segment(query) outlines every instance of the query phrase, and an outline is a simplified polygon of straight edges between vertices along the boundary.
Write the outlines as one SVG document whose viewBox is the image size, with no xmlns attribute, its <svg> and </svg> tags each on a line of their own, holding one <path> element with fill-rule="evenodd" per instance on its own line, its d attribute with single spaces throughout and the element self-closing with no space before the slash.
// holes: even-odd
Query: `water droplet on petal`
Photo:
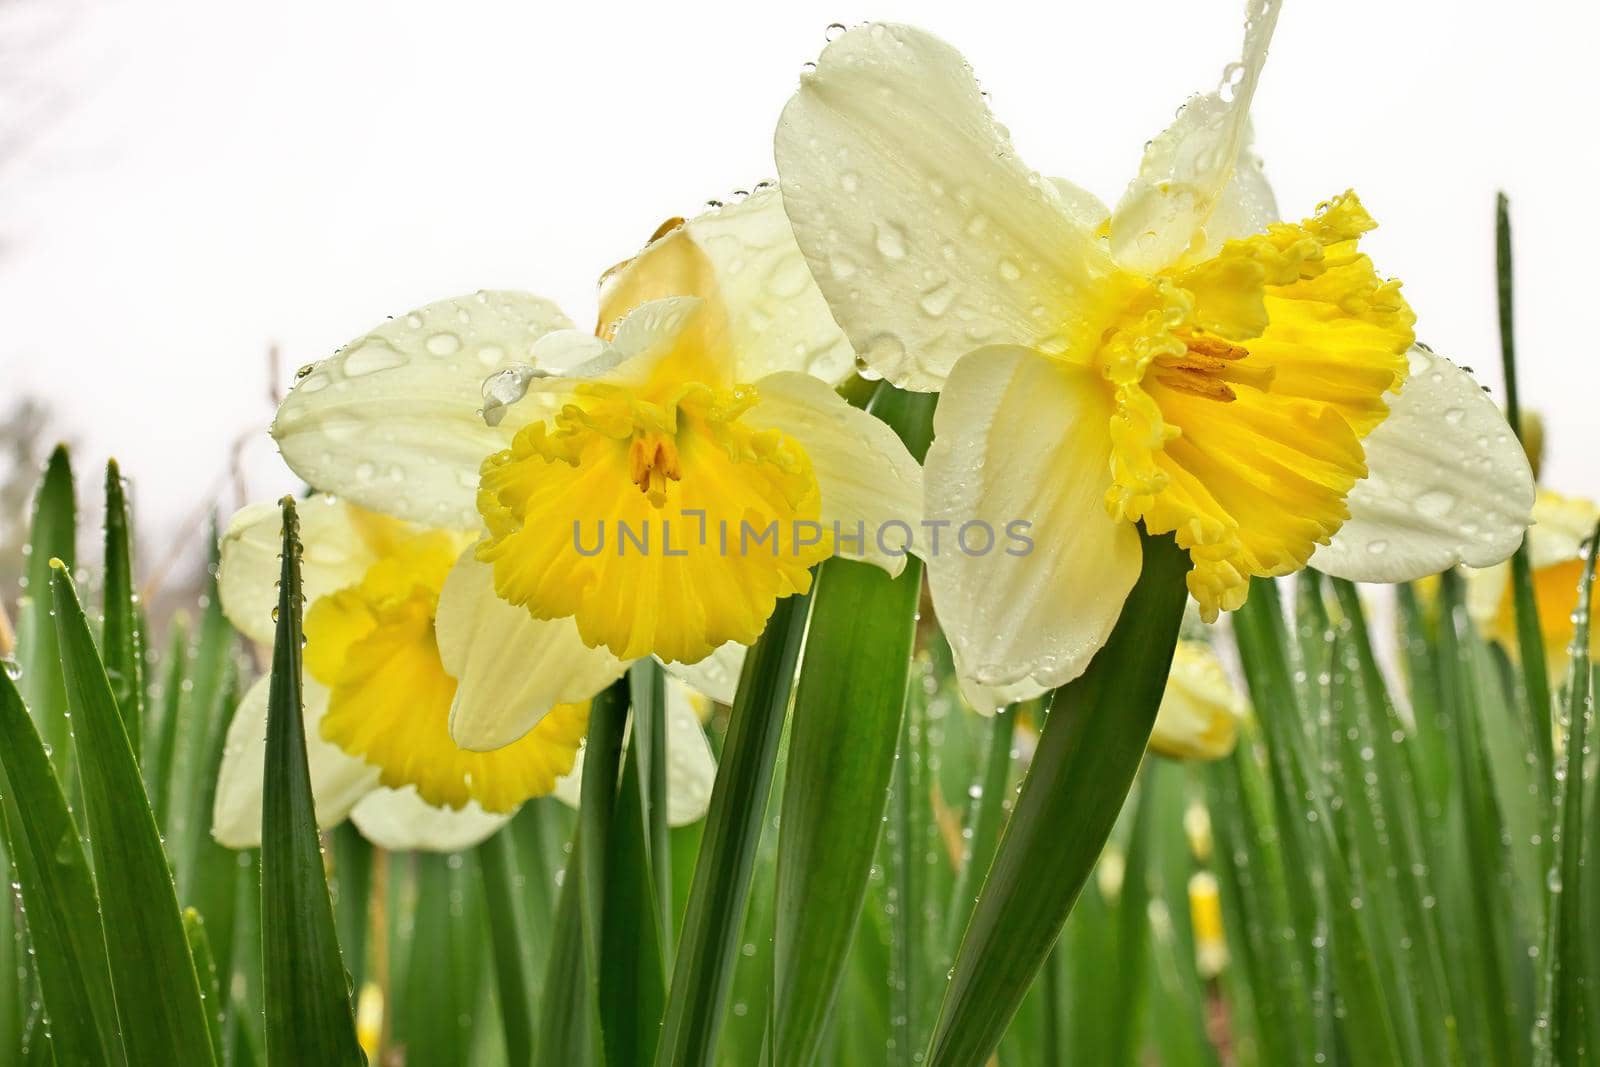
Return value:
<svg viewBox="0 0 1600 1067">
<path fill-rule="evenodd" d="M 345 376 L 356 377 L 400 366 L 406 362 L 405 357 L 385 341 L 369 338 L 346 353 L 342 362 L 342 368 Z"/>
<path fill-rule="evenodd" d="M 460 349 L 461 345 L 460 339 L 455 333 L 441 332 L 430 336 L 426 342 L 426 349 L 433 355 L 443 357 L 452 355 Z"/>
</svg>

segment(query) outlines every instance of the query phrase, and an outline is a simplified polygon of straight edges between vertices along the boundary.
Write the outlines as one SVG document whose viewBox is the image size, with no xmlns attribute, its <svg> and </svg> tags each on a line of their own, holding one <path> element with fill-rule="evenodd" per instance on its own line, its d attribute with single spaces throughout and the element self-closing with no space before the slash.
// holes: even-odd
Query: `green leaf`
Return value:
<svg viewBox="0 0 1600 1067">
<path fill-rule="evenodd" d="M 208 939 L 218 967 L 224 971 L 230 969 L 234 947 L 234 914 L 237 901 L 238 853 L 218 843 L 209 833 L 209 814 L 212 810 L 228 728 L 239 701 L 238 667 L 231 657 L 225 661 L 220 685 L 214 698 L 213 720 L 217 726 L 210 732 L 207 756 L 202 763 L 195 784 L 196 812 L 205 814 L 205 820 L 194 826 L 187 848 L 174 864 L 180 904 L 194 906 L 209 922 Z"/>
<path fill-rule="evenodd" d="M 713 791 L 664 1016 L 656 1061 L 678 1067 L 711 1064 L 729 987 L 778 748 L 810 602 L 810 594 L 780 599 L 762 636 L 747 654 Z"/>
<path fill-rule="evenodd" d="M 840 558 L 829 559 L 819 568 L 805 659 L 796 686 L 795 707 L 781 807 L 774 944 L 775 957 L 773 1043 L 777 1067 L 807 1067 L 818 1055 L 857 925 L 880 832 L 905 703 L 922 577 L 921 561 L 908 556 L 904 571 L 894 579 L 874 565 Z M 920 461 L 928 448 L 935 395 L 904 392 L 886 384 L 880 386 L 869 409 L 895 429 Z"/>
<path fill-rule="evenodd" d="M 470 854 L 415 853 L 416 881 L 414 940 L 405 956 L 403 976 L 390 984 L 396 992 L 392 1018 L 393 1037 L 404 1047 L 404 1062 L 419 1067 L 451 1067 L 476 1061 L 470 1057 L 486 961 L 482 949 L 484 929 L 476 874 L 471 870 Z"/>
<path fill-rule="evenodd" d="M 669 905 L 657 890 L 652 869 L 653 856 L 660 855 L 666 863 L 664 776 L 661 803 L 654 806 L 647 797 L 647 764 L 664 772 L 666 764 L 663 678 L 657 665 L 648 660 L 632 668 L 631 689 L 636 695 L 632 735 L 627 744 L 619 793 L 606 840 L 601 943 L 603 963 L 598 982 L 600 1016 L 608 1063 L 648 1066 L 653 1060 L 666 989 L 663 923 L 670 922 Z M 650 758 L 644 754 L 657 746 L 659 750 Z M 662 832 L 658 839 L 651 840 L 656 828 Z"/>
<path fill-rule="evenodd" d="M 521 878 L 514 835 L 507 829 L 493 835 L 477 847 L 478 864 L 482 877 L 489 936 L 488 948 L 493 961 L 508 1062 L 524 1066 L 532 1059 L 534 1010 L 532 966 L 527 950 L 531 938 L 529 922 L 518 883 Z"/>
<path fill-rule="evenodd" d="M 1215 858 L 1230 954 L 1238 963 L 1238 984 L 1248 996 L 1264 1064 L 1313 1061 L 1318 1042 L 1309 982 L 1290 917 L 1290 890 L 1282 852 L 1282 838 L 1272 819 L 1268 785 L 1262 767 L 1254 724 L 1246 723 L 1233 756 L 1211 767 L 1208 776 Z"/>
<path fill-rule="evenodd" d="M 1542 797 L 1549 798 L 1548 784 L 1554 764 L 1551 716 L 1553 711 L 1543 641 L 1539 624 L 1532 575 L 1531 546 L 1525 537 L 1512 558 L 1512 588 L 1519 656 L 1528 717 L 1527 729 L 1544 772 L 1539 778 Z M 1496 251 L 1498 312 L 1507 421 L 1519 441 L 1525 441 L 1521 418 L 1516 368 L 1513 302 L 1513 273 L 1508 199 L 1500 192 L 1496 205 Z"/>
<path fill-rule="evenodd" d="M 1594 714 L 1591 667 L 1589 656 L 1592 596 L 1597 552 L 1600 548 L 1600 529 L 1596 529 L 1585 546 L 1566 690 L 1567 741 L 1557 766 L 1556 824 L 1559 828 L 1558 856 L 1548 887 L 1554 897 L 1546 952 L 1552 969 L 1547 982 L 1551 990 L 1550 1031 L 1556 1064 L 1581 1064 L 1596 1052 L 1586 1045 L 1595 1039 L 1594 1020 L 1589 1019 L 1589 984 L 1594 981 L 1586 936 L 1586 925 L 1595 921 L 1594 893 L 1585 872 L 1585 776 L 1591 775 L 1589 753 Z"/>
<path fill-rule="evenodd" d="M 190 950 L 191 958 L 201 989 L 201 994 L 211 1038 L 213 1054 L 219 1063 L 223 1062 L 223 1053 L 221 1029 L 223 1000 L 219 988 L 217 970 L 203 919 L 195 908 L 185 908 L 182 914 L 183 927 Z"/>
<path fill-rule="evenodd" d="M 593 999 L 589 996 L 593 984 L 587 972 L 579 871 L 583 844 L 580 831 L 575 831 L 574 842 L 552 924 L 550 953 L 541 998 L 535 1067 L 566 1067 L 594 1062 L 591 1052 L 599 1053 L 600 1041 Z"/>
<path fill-rule="evenodd" d="M 216 586 L 217 544 L 215 536 L 210 539 L 212 550 L 193 652 L 189 660 L 186 690 L 180 693 L 168 782 L 167 820 L 162 826 L 173 860 L 181 900 L 192 896 L 189 881 L 197 869 L 199 855 L 210 838 L 212 812 L 203 795 L 217 768 L 212 755 L 219 750 L 216 739 L 226 731 L 221 727 L 233 710 L 222 691 L 227 685 L 230 664 L 234 663 L 237 643 L 234 631 L 223 615 Z"/>
<path fill-rule="evenodd" d="M 817 1057 L 859 917 L 880 832 L 905 702 L 922 571 L 914 558 L 897 579 L 868 563 L 837 558 L 824 562 L 818 573 L 807 652 L 798 680 L 780 822 L 775 940 L 775 1047 L 777 1067 L 806 1067 Z"/>
<path fill-rule="evenodd" d="M 298 519 L 292 498 L 283 498 L 282 566 L 269 695 L 264 775 L 261 862 L 261 912 L 268 1067 L 304 1064 L 362 1064 L 363 1056 L 356 1039 L 350 994 L 338 948 L 331 902 L 326 882 L 305 746 L 302 694 L 302 607 Z"/>
<path fill-rule="evenodd" d="M 140 757 L 143 732 L 142 702 L 144 694 L 142 640 L 132 574 L 129 513 L 123 484 L 115 459 L 107 464 L 105 488 L 104 569 L 102 651 L 108 677 L 136 757 Z"/>
<path fill-rule="evenodd" d="M 1510 957 L 1512 903 L 1505 822 L 1490 773 L 1471 645 L 1475 635 L 1466 611 L 1460 575 L 1447 571 L 1440 579 L 1441 609 L 1439 640 L 1444 700 L 1453 709 L 1460 822 L 1467 864 L 1477 873 L 1477 887 L 1456 886 L 1461 905 L 1471 909 L 1473 921 L 1459 927 L 1473 964 L 1467 977 L 1474 982 L 1473 1003 L 1486 1029 L 1490 1058 L 1497 1064 L 1514 1065 L 1528 1061 L 1527 1041 L 1514 1031 L 1520 1013 Z"/>
<path fill-rule="evenodd" d="M 145 735 L 142 746 L 142 772 L 147 792 L 158 826 L 168 827 L 168 802 L 172 791 L 169 786 L 183 685 L 188 664 L 188 641 L 186 620 L 180 616 L 171 621 L 164 669 L 156 700 L 149 702 L 145 725 Z"/>
<path fill-rule="evenodd" d="M 1190 561 L 1169 536 L 1154 538 L 1141 532 L 1144 548 L 1143 570 L 1108 641 L 1079 679 L 1057 690 L 1036 751 L 958 953 L 927 1061 L 934 1067 L 979 1067 L 992 1052 L 1050 951 L 1109 834 L 1141 762 L 1175 647 L 1186 594 L 1184 579 Z"/>
<path fill-rule="evenodd" d="M 359 989 L 368 976 L 366 952 L 369 931 L 374 859 L 374 848 L 350 820 L 345 820 L 331 831 L 332 876 L 329 885 L 335 913 L 337 938 L 344 964 L 352 979 L 352 987 Z"/>
<path fill-rule="evenodd" d="M 1390 939 L 1402 949 L 1409 969 L 1402 977 L 1415 997 L 1414 1020 L 1423 1027 L 1441 1026 L 1443 1034 L 1423 1034 L 1427 1062 L 1458 1062 L 1461 1057 L 1457 1020 L 1451 1008 L 1438 909 L 1430 906 L 1429 850 L 1426 829 L 1426 793 L 1419 768 L 1422 759 L 1415 732 L 1408 731 L 1389 696 L 1371 642 L 1364 610 L 1355 584 L 1335 578 L 1331 581 L 1343 614 L 1341 647 L 1354 661 L 1345 665 L 1355 684 L 1349 696 L 1366 741 L 1376 781 L 1370 788 L 1381 824 L 1389 828 L 1389 834 L 1371 843 L 1379 846 L 1363 860 L 1371 871 L 1392 870 L 1392 886 L 1379 891 L 1398 905 L 1400 914 L 1392 917 Z M 1374 900 L 1382 909 L 1389 901 Z"/>
<path fill-rule="evenodd" d="M 111 974 L 129 1063 L 212 1063 L 210 1038 L 171 876 L 123 722 L 65 564 L 54 559 L 51 579 L 55 618 L 68 700 L 73 710 L 74 742 L 101 906 Z"/>
<path fill-rule="evenodd" d="M 1000 712 L 991 717 L 983 773 L 970 807 L 968 824 L 971 832 L 947 912 L 946 937 L 949 957 L 954 957 L 984 875 L 989 869 L 1005 820 L 1012 768 L 1016 760 L 1014 737 L 1018 716 L 1026 713 L 1032 716 L 1034 722 L 1042 722 L 1046 704 L 1043 698 L 1036 698 Z"/>
<path fill-rule="evenodd" d="M 1295 928 L 1315 939 L 1325 924 L 1330 953 L 1312 953 L 1302 959 L 1306 966 L 1322 970 L 1312 994 L 1313 1002 L 1326 1011 L 1321 1020 L 1325 1030 L 1316 1043 L 1328 1055 L 1338 1040 L 1347 1041 L 1356 1063 L 1393 1064 L 1403 1063 L 1393 1022 L 1359 911 L 1361 907 L 1348 861 L 1337 835 L 1321 764 L 1311 757 L 1304 731 L 1295 718 L 1304 710 L 1298 705 L 1277 587 L 1270 579 L 1254 579 L 1247 603 L 1233 614 L 1234 630 L 1249 691 L 1267 742 L 1274 798 Z M 1332 988 L 1336 988 L 1344 1016 L 1332 1012 Z"/>
<path fill-rule="evenodd" d="M 32 961 L 52 1026 L 55 1060 L 62 1067 L 122 1062 L 123 1057 L 106 948 L 93 881 L 78 833 L 35 727 L 10 676 L 0 670 L 0 790 L 5 794 L 0 819 L 6 854 L 12 857 L 33 953 Z"/>
<path fill-rule="evenodd" d="M 629 756 L 638 760 L 639 786 L 637 795 L 647 848 L 645 858 L 655 894 L 656 917 L 655 924 L 660 936 L 660 951 L 663 961 L 670 959 L 673 924 L 670 830 L 667 819 L 668 764 L 666 719 L 666 677 L 661 665 L 651 657 L 637 662 L 629 669 L 629 684 L 634 736 L 630 746 L 638 750 Z"/>
<path fill-rule="evenodd" d="M 592 983 L 602 980 L 605 880 L 610 834 L 616 805 L 621 753 L 629 705 L 629 684 L 625 678 L 615 682 L 591 701 L 584 755 L 577 833 L 581 848 L 573 866 L 578 873 L 586 966 Z M 602 1029 L 606 1022 L 602 1005 Z"/>
<path fill-rule="evenodd" d="M 66 447 L 60 444 L 51 454 L 35 496 L 30 542 L 28 547 L 26 596 L 20 601 L 18 629 L 19 688 L 24 701 L 34 717 L 65 796 L 76 794 L 65 684 L 60 663 L 60 646 L 57 630 L 50 616 L 52 608 L 50 560 L 61 559 L 70 573 L 75 561 L 76 513 L 73 477 Z"/>
</svg>

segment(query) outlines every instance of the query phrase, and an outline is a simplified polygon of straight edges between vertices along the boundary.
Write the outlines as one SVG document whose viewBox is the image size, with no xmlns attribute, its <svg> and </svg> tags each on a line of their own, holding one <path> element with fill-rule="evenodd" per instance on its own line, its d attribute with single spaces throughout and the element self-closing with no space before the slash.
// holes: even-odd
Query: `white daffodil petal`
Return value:
<svg viewBox="0 0 1600 1067">
<path fill-rule="evenodd" d="M 925 470 L 928 522 L 946 522 L 942 544 L 927 557 L 935 609 L 949 639 L 962 677 L 991 690 L 1032 679 L 1038 686 L 1055 687 L 1079 675 L 1109 634 L 1141 569 L 1141 546 L 1134 524 L 1112 520 L 1103 508 L 1109 473 L 1111 403 L 1102 379 L 1092 370 L 1058 361 L 1026 349 L 1006 346 L 981 349 L 959 361 L 940 399 Z M 982 696 L 982 690 L 967 689 L 968 699 Z"/>
<path fill-rule="evenodd" d="M 464 748 L 484 752 L 512 743 L 534 728 L 554 704 L 584 702 L 628 668 L 604 648 L 590 648 L 584 644 L 572 619 L 541 620 L 499 598 L 494 591 L 492 566 L 479 562 L 469 547 L 459 558 L 444 582 L 435 619 L 435 630 L 442 666 L 458 683 L 450 715 L 451 737 Z"/>
<path fill-rule="evenodd" d="M 715 650 L 708 656 L 694 664 L 672 663 L 662 665 L 667 673 L 710 699 L 726 705 L 733 703 L 747 650 L 746 646 L 729 641 Z"/>
<path fill-rule="evenodd" d="M 582 778 L 585 750 L 581 746 L 576 755 L 571 771 L 566 775 L 557 779 L 550 795 L 574 809 L 578 809 L 581 805 Z"/>
<path fill-rule="evenodd" d="M 1266 177 L 1262 161 L 1253 149 L 1253 131 L 1248 119 L 1232 176 L 1219 195 L 1210 215 L 1204 225 L 1204 242 L 1199 255 L 1204 258 L 1217 254 L 1226 241 L 1264 232 L 1270 224 L 1281 220 L 1274 192 Z"/>
<path fill-rule="evenodd" d="M 1329 544 L 1316 549 L 1309 564 L 1326 573 L 1355 581 L 1400 582 L 1439 572 L 1460 563 L 1481 568 L 1508 558 L 1521 542 L 1534 504 L 1534 482 L 1526 456 L 1496 406 L 1467 372 L 1428 350 L 1413 348 L 1410 372 L 1398 396 L 1390 397 L 1390 415 L 1363 440 L 1369 473 L 1348 495 L 1350 516 Z"/>
<path fill-rule="evenodd" d="M 1111 249 L 1118 261 L 1135 270 L 1157 271 L 1193 252 L 1205 257 L 1213 254 L 1225 239 L 1258 231 L 1260 224 L 1275 219 L 1276 207 L 1259 165 L 1249 147 L 1249 109 L 1278 16 L 1278 3 L 1251 0 L 1240 62 L 1228 64 L 1218 90 L 1194 97 L 1181 108 L 1174 124 L 1148 144 L 1139 172 L 1119 202 L 1110 222 Z"/>
<path fill-rule="evenodd" d="M 966 703 L 981 714 L 990 715 L 1019 702 L 1035 698 L 1049 691 L 1053 687 L 1028 679 L 1007 685 L 994 687 L 980 685 L 968 677 L 959 677 L 958 682 L 962 696 Z"/>
<path fill-rule="evenodd" d="M 532 364 L 534 342 L 552 330 L 571 328 L 572 324 L 551 302 L 526 294 L 498 290 L 438 302 L 394 319 L 301 373 L 280 408 L 271 430 L 288 465 L 313 486 L 378 511 L 436 527 L 471 528 L 479 523 L 475 502 L 479 468 L 484 458 L 508 445 L 515 423 L 492 429 L 482 417 L 485 378 L 514 364 Z"/>
<path fill-rule="evenodd" d="M 674 274 L 699 274 L 700 270 L 683 271 L 684 259 L 697 268 L 702 262 L 710 277 L 663 277 L 659 284 L 695 287 L 678 289 L 677 295 L 698 295 L 721 302 L 737 358 L 737 378 L 749 382 L 779 370 L 802 371 L 836 384 L 854 372 L 855 353 L 835 321 L 797 245 L 777 189 L 768 188 L 692 219 L 654 243 L 622 269 L 612 283 L 617 289 L 642 287 L 644 274 L 661 269 L 670 258 Z M 690 240 L 704 257 L 685 257 L 680 250 L 656 246 Z"/>
<path fill-rule="evenodd" d="M 220 604 L 230 622 L 253 641 L 271 645 L 277 625 L 273 617 L 278 601 L 278 587 L 281 571 L 281 505 L 274 503 L 250 504 L 233 515 L 221 537 L 217 579 Z M 356 527 L 346 504 L 320 495 L 298 503 L 301 542 L 304 546 L 301 574 L 306 603 L 359 581 L 376 558 Z"/>
<path fill-rule="evenodd" d="M 532 366 L 557 374 L 572 374 L 580 372 L 582 368 L 604 354 L 607 348 L 606 342 L 592 334 L 579 329 L 564 329 L 550 332 L 536 341 L 532 348 Z"/>
<path fill-rule="evenodd" d="M 268 697 L 271 676 L 262 676 L 244 694 L 229 726 L 214 799 L 212 835 L 223 846 L 237 849 L 258 847 L 260 843 Z M 379 769 L 347 754 L 320 736 L 319 723 L 328 706 L 329 691 L 308 677 L 302 686 L 307 754 L 318 825 L 326 829 L 340 823 L 362 797 L 378 786 Z"/>
<path fill-rule="evenodd" d="M 1111 262 L 1074 221 L 1054 188 L 1015 156 L 1007 134 L 991 117 L 970 70 L 958 51 L 928 33 L 900 25 L 872 24 L 848 31 L 825 49 L 814 72 L 804 74 L 778 125 L 775 147 L 785 208 L 813 275 L 859 356 L 897 386 L 936 390 L 959 357 L 983 343 L 1020 343 L 1052 349 L 1075 342 L 1090 310 L 1067 296 L 1087 291 Z"/>
<path fill-rule="evenodd" d="M 839 554 L 868 561 L 897 576 L 904 567 L 907 545 L 920 540 L 923 492 L 922 470 L 895 433 L 884 422 L 852 406 L 819 379 L 793 372 L 783 372 L 765 377 L 756 384 L 761 400 L 743 416 L 750 425 L 775 428 L 797 440 L 810 458 L 822 495 L 820 519 L 823 535 L 831 536 L 836 525 L 844 536 L 861 540 L 847 542 Z"/>
<path fill-rule="evenodd" d="M 1584 499 L 1564 496 L 1548 490 L 1539 490 L 1532 512 L 1534 523 L 1528 530 L 1530 563 L 1534 570 L 1580 558 L 1582 546 L 1591 536 L 1600 517 L 1600 509 L 1594 502 Z"/>
<path fill-rule="evenodd" d="M 804 372 L 836 385 L 855 370 L 855 352 L 834 319 L 795 239 L 778 189 L 760 190 L 742 201 L 691 220 L 685 228 L 711 260 L 737 355 L 739 378 L 748 382 L 781 370 Z"/>
<path fill-rule="evenodd" d="M 1063 208 L 1076 224 L 1087 232 L 1093 233 L 1109 222 L 1110 210 L 1095 194 L 1062 177 L 1050 177 L 1049 181 L 1058 194 Z"/>
<path fill-rule="evenodd" d="M 670 826 L 688 825 L 702 818 L 708 809 L 717 769 L 704 729 L 695 711 L 691 692 L 681 683 L 669 679 L 666 687 L 667 703 L 665 718 L 667 730 L 667 820 Z"/>
<path fill-rule="evenodd" d="M 687 825 L 703 817 L 707 810 L 716 775 L 716 764 L 702 726 L 694 710 L 693 695 L 686 685 L 670 677 L 666 685 L 667 809 L 667 819 L 670 826 Z M 580 749 L 571 772 L 557 781 L 551 795 L 574 808 L 580 807 L 582 775 L 585 751 Z"/>
<path fill-rule="evenodd" d="M 704 325 L 705 301 L 698 297 L 670 297 L 639 304 L 622 319 L 605 354 L 595 361 L 595 365 L 611 364 L 597 376 L 609 382 L 633 388 L 645 386 L 658 363 L 678 351 L 678 341 L 684 332 Z M 723 380 L 704 384 L 716 385 L 731 384 L 733 368 L 731 362 L 732 350 L 725 345 L 725 338 L 719 337 L 711 340 L 720 350 L 715 353 L 702 353 L 721 365 L 717 371 Z"/>
<path fill-rule="evenodd" d="M 422 799 L 413 785 L 400 789 L 382 787 L 365 796 L 350 813 L 352 821 L 367 840 L 389 851 L 455 852 L 470 848 L 487 839 L 508 822 L 512 816 L 485 812 L 474 800 L 459 810 L 432 806 Z"/>
</svg>

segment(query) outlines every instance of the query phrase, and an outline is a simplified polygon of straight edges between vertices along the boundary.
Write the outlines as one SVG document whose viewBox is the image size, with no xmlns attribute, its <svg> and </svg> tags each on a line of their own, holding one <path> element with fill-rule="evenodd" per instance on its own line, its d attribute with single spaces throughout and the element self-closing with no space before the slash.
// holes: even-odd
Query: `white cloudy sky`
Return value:
<svg viewBox="0 0 1600 1067">
<path fill-rule="evenodd" d="M 881 17 L 919 22 L 960 46 L 972 61 L 1026 160 L 1114 199 L 1150 138 L 1188 94 L 1210 87 L 1237 49 L 1243 0 L 885 2 L 648 4 L 413 3 L 0 0 L 0 412 L 16 392 L 45 394 L 90 464 L 114 452 L 134 479 L 147 534 L 173 530 L 225 469 L 231 443 L 242 436 L 249 492 L 264 496 L 292 487 L 262 432 L 270 413 L 268 347 L 281 347 L 280 379 L 398 311 L 477 287 L 526 288 L 557 299 L 579 323 L 591 318 L 597 273 L 636 248 L 661 219 L 770 176 L 773 121 L 829 24 Z M 1500 387 L 1493 304 L 1492 203 L 1498 187 L 1515 201 L 1524 396 L 1547 416 L 1551 486 L 1599 496 L 1594 251 L 1600 244 L 1592 180 L 1600 172 L 1592 46 L 1600 36 L 1600 6 L 1588 1 L 1499 3 L 1288 0 L 1256 105 L 1257 140 L 1287 215 L 1353 185 L 1384 226 L 1369 242 L 1382 270 L 1404 279 L 1425 339 Z"/>
</svg>

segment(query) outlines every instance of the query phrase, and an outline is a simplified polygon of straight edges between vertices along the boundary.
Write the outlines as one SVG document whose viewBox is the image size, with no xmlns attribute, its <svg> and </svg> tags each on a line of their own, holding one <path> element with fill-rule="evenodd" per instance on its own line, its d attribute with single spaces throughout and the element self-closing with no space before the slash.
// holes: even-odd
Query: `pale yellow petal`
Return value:
<svg viewBox="0 0 1600 1067">
<path fill-rule="evenodd" d="M 781 190 L 796 238 L 835 316 L 862 359 L 895 384 L 919 390 L 937 390 L 957 359 L 980 344 L 1013 343 L 1065 350 L 1087 329 L 1086 311 L 1071 299 L 1110 269 L 1109 256 L 1077 225 L 1053 186 L 1018 159 L 1003 128 L 992 119 L 971 71 L 957 50 L 920 29 L 877 23 L 852 29 L 828 46 L 781 116 L 775 143 Z"/>
<path fill-rule="evenodd" d="M 262 676 L 247 690 L 233 716 L 227 736 L 214 799 L 212 836 L 224 846 L 237 849 L 258 847 L 260 843 L 267 715 L 270 676 Z M 378 769 L 348 755 L 320 736 L 319 725 L 328 703 L 328 690 L 308 677 L 303 684 L 303 702 L 307 756 L 318 825 L 326 829 L 340 823 L 359 800 L 378 785 Z"/>
<path fill-rule="evenodd" d="M 230 520 L 221 537 L 217 579 L 221 605 L 230 622 L 252 640 L 264 644 L 273 643 L 281 566 L 281 504 L 260 502 L 241 509 Z M 298 509 L 302 545 L 302 585 L 307 602 L 358 581 L 376 558 L 373 545 L 362 531 L 371 525 L 372 516 L 365 516 L 332 497 L 318 496 L 299 502 Z"/>
<path fill-rule="evenodd" d="M 1249 111 L 1278 15 L 1278 0 L 1250 0 L 1241 59 L 1227 66 L 1218 90 L 1191 98 L 1181 109 L 1174 124 L 1148 144 L 1140 170 L 1116 207 L 1110 226 L 1111 248 L 1118 261 L 1131 268 L 1153 272 L 1189 257 L 1204 258 L 1215 253 L 1224 240 L 1256 232 L 1276 215 L 1275 204 L 1250 148 Z"/>
<path fill-rule="evenodd" d="M 551 331 L 573 326 L 551 302 L 524 293 L 487 291 L 431 304 L 391 320 L 298 375 L 271 428 L 288 465 L 314 487 L 376 510 L 428 525 L 471 528 L 478 523 L 474 502 L 481 460 L 508 444 L 510 430 L 488 427 L 481 415 L 485 377 L 512 365 L 532 362 L 534 342 Z"/>
<path fill-rule="evenodd" d="M 1519 545 L 1530 520 L 1534 501 L 1534 484 L 1527 458 L 1496 406 L 1466 371 L 1432 352 L 1418 348 L 1411 351 L 1411 370 L 1398 396 L 1390 398 L 1390 415 L 1363 440 L 1368 473 L 1348 494 L 1350 517 L 1330 542 L 1311 556 L 1311 565 L 1329 574 L 1357 581 L 1390 582 L 1413 580 L 1460 564 L 1483 568 L 1509 557 Z"/>
<path fill-rule="evenodd" d="M 854 352 L 831 314 L 794 239 L 778 190 L 770 187 L 676 225 L 657 237 L 637 256 L 609 272 L 603 282 L 600 323 L 606 332 L 626 313 L 645 301 L 671 296 L 698 296 L 719 305 L 727 323 L 739 380 L 750 381 L 779 370 L 802 371 L 835 384 L 854 372 Z"/>
<path fill-rule="evenodd" d="M 475 801 L 458 810 L 433 806 L 424 801 L 413 786 L 400 789 L 379 788 L 362 799 L 350 813 L 352 821 L 367 840 L 389 851 L 457 852 L 473 847 L 490 837 L 510 820 L 511 815 L 485 812 Z"/>
<path fill-rule="evenodd" d="M 450 714 L 450 736 L 459 746 L 476 751 L 489 751 L 514 742 L 533 729 L 556 704 L 584 702 L 627 670 L 627 665 L 604 649 L 585 646 L 572 619 L 536 620 L 523 608 L 511 605 L 494 594 L 492 567 L 478 561 L 469 547 L 457 561 L 444 583 L 435 619 L 435 631 L 443 669 L 458 682 Z"/>
<path fill-rule="evenodd" d="M 922 470 L 895 433 L 883 421 L 851 405 L 819 379 L 785 371 L 762 379 L 757 385 L 761 400 L 744 417 L 753 425 L 775 428 L 797 440 L 808 454 L 822 493 L 820 521 L 823 536 L 832 537 L 837 527 L 844 540 L 838 554 L 870 562 L 897 576 L 904 567 L 908 543 L 921 532 L 923 497 Z"/>
<path fill-rule="evenodd" d="M 976 351 L 958 363 L 941 397 L 935 418 L 935 439 L 926 462 L 927 519 L 947 523 L 941 548 L 928 552 L 928 572 L 937 616 L 950 640 L 961 677 L 991 691 L 1030 679 L 1041 687 L 1056 687 L 1080 675 L 1110 632 L 1141 569 L 1141 547 L 1134 525 L 1109 518 L 1102 504 L 1109 478 L 1111 399 L 1097 374 L 1021 348 L 998 347 Z M 983 696 L 983 690 L 968 689 L 969 699 Z"/>
</svg>

